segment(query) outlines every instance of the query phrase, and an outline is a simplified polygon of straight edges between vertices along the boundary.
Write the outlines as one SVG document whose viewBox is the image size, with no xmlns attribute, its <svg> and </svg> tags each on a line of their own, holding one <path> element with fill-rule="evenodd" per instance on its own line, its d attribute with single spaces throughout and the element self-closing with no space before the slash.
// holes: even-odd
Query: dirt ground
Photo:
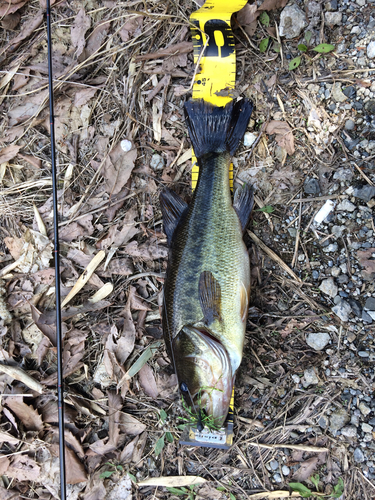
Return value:
<svg viewBox="0 0 375 500">
<path fill-rule="evenodd" d="M 327 200 L 337 203 L 349 197 L 345 190 L 360 183 L 374 186 L 374 168 L 347 145 L 344 128 L 351 109 L 329 114 L 327 102 L 317 97 L 320 84 L 368 88 L 372 86 L 371 68 L 358 68 L 348 55 L 335 49 L 346 40 L 345 27 L 327 25 L 319 1 L 298 4 L 308 13 L 309 3 L 320 7 L 319 16 L 294 39 L 280 38 L 278 28 L 283 0 L 267 1 L 268 21 L 254 8 L 232 17 L 237 56 L 236 96 L 250 97 L 256 106 L 248 130 L 257 140 L 249 146 L 241 145 L 233 161 L 235 184 L 251 181 L 256 191 L 256 206 L 245 238 L 252 264 L 252 289 L 244 355 L 235 385 L 235 441 L 230 451 L 178 446 L 178 440 L 188 415 L 181 403 L 175 377 L 163 343 L 160 310 L 168 252 L 158 197 L 165 185 L 189 201 L 191 194 L 191 149 L 183 116 L 183 103 L 189 98 L 195 70 L 188 16 L 202 4 L 195 1 L 65 1 L 55 2 L 52 11 L 54 82 L 63 310 L 66 443 L 68 498 L 85 500 L 137 498 L 238 499 L 287 498 L 293 482 L 323 498 L 374 499 L 374 433 L 369 432 L 374 384 L 373 358 L 359 357 L 357 351 L 373 352 L 373 326 L 335 315 L 333 298 L 318 288 L 339 256 L 364 280 L 357 299 L 361 304 L 374 293 L 375 264 L 370 250 L 352 249 L 350 242 L 360 240 L 356 219 L 351 220 L 347 236 L 337 239 L 339 248 L 327 254 L 327 243 L 337 245 L 329 226 L 315 226 L 314 217 Z M 53 240 L 46 28 L 42 0 L 0 0 L 2 31 L 0 35 L 1 87 L 0 188 L 1 241 L 0 256 L 0 498 L 59 499 Z M 368 401 L 367 442 L 359 429 L 352 436 L 341 433 L 355 408 Z M 306 44 L 306 29 L 311 29 L 311 48 L 326 42 L 336 47 L 326 55 L 308 50 L 296 70 L 289 69 L 290 61 L 301 54 L 298 44 Z M 329 344 L 318 350 L 305 341 L 309 334 L 327 332 Z M 334 173 L 344 165 L 352 168 L 351 179 L 336 181 Z M 366 459 L 355 459 L 354 450 L 361 442 Z M 365 23 L 373 11 L 365 6 L 359 15 Z M 312 178 L 319 184 L 315 193 L 305 187 Z M 175 476 L 190 477 L 192 483 L 178 481 Z M 160 477 L 160 487 L 145 480 Z"/>
</svg>

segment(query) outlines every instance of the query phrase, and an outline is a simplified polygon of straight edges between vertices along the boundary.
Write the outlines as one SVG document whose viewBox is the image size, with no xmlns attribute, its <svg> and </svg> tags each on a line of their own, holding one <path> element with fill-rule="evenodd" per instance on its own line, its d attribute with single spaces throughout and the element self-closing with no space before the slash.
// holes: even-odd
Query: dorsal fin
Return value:
<svg viewBox="0 0 375 500">
<path fill-rule="evenodd" d="M 254 193 L 252 187 L 248 184 L 245 183 L 235 191 L 233 206 L 239 218 L 241 225 L 243 233 L 244 232 L 249 222 L 252 210 L 254 203 Z"/>
<path fill-rule="evenodd" d="M 172 191 L 167 188 L 165 188 L 160 194 L 159 198 L 160 202 L 163 219 L 163 225 L 164 231 L 167 237 L 168 245 L 171 246 L 173 235 L 177 226 L 180 221 L 183 214 L 187 209 L 188 207 L 187 203 L 180 198 L 176 193 Z"/>
<path fill-rule="evenodd" d="M 212 273 L 208 271 L 205 271 L 201 273 L 199 281 L 199 297 L 205 323 L 209 325 L 216 319 L 221 320 L 221 288 L 219 282 L 215 278 Z"/>
</svg>

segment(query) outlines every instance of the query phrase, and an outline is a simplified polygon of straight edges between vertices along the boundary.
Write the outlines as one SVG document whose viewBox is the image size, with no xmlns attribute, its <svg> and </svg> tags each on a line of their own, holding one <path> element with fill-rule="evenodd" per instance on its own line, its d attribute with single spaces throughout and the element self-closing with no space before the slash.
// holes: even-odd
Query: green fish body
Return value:
<svg viewBox="0 0 375 500">
<path fill-rule="evenodd" d="M 229 181 L 229 168 L 232 155 L 244 133 L 253 107 L 247 100 L 222 108 L 214 108 L 198 101 L 185 104 L 189 132 L 200 167 L 198 182 L 189 207 L 172 191 L 165 191 L 160 195 L 164 224 L 170 247 L 170 254 L 164 291 L 163 328 L 167 349 L 176 369 L 180 385 L 186 390 L 184 396 L 190 405 L 204 409 L 217 425 L 222 425 L 228 412 L 235 374 L 241 362 L 244 342 L 250 290 L 250 270 L 249 257 L 243 239 L 243 232 L 249 219 L 253 202 L 252 190 L 246 186 L 237 191 L 233 204 Z"/>
</svg>

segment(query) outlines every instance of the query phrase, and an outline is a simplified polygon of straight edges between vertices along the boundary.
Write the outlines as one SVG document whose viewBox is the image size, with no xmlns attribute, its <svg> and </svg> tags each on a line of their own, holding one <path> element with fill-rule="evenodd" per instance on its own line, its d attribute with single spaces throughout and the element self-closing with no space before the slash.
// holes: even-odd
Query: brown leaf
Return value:
<svg viewBox="0 0 375 500">
<path fill-rule="evenodd" d="M 375 248 L 370 248 L 363 251 L 357 251 L 357 258 L 360 264 L 364 269 L 362 272 L 362 274 L 365 278 L 369 279 L 374 272 L 375 274 L 375 259 L 371 260 L 371 257 L 374 252 L 375 254 Z"/>
<path fill-rule="evenodd" d="M 0 455 L 0 476 L 4 475 L 8 469 L 8 468 L 10 464 L 10 459 L 9 457 Z"/>
<path fill-rule="evenodd" d="M 127 20 L 119 32 L 119 34 L 123 42 L 127 42 L 133 35 L 137 36 L 141 34 L 143 22 L 143 16 L 137 16 Z"/>
<path fill-rule="evenodd" d="M 12 160 L 18 153 L 21 148 L 21 146 L 11 145 L 4 148 L 0 151 L 0 164 Z"/>
<path fill-rule="evenodd" d="M 146 363 L 141 369 L 138 373 L 140 385 L 141 385 L 146 395 L 150 396 L 154 399 L 156 399 L 158 395 L 158 391 L 154 375 L 152 370 L 150 366 Z"/>
<path fill-rule="evenodd" d="M 121 432 L 130 435 L 136 435 L 140 434 L 146 429 L 146 425 L 141 423 L 137 419 L 130 415 L 123 412 L 120 412 L 120 428 Z"/>
<path fill-rule="evenodd" d="M 19 24 L 21 17 L 20 13 L 18 12 L 11 14 L 7 15 L 2 19 L 1 23 L 2 27 L 6 30 L 14 30 L 17 25 Z"/>
<path fill-rule="evenodd" d="M 133 453 L 138 442 L 139 438 L 139 436 L 137 436 L 127 444 L 122 451 L 120 457 L 120 462 L 128 462 L 132 460 Z"/>
<path fill-rule="evenodd" d="M 302 462 L 300 467 L 293 476 L 293 479 L 299 482 L 304 482 L 310 477 L 311 477 L 318 465 L 325 461 L 326 453 L 324 452 L 314 456 Z"/>
<path fill-rule="evenodd" d="M 274 10 L 285 7 L 288 2 L 288 0 L 265 0 L 260 6 L 257 10 L 264 11 L 269 11 Z"/>
<path fill-rule="evenodd" d="M 151 59 L 156 59 L 172 55 L 182 54 L 185 53 L 189 53 L 193 51 L 193 46 L 192 42 L 185 41 L 170 46 L 166 48 L 153 53 L 141 55 L 136 57 L 134 60 L 139 61 Z"/>
<path fill-rule="evenodd" d="M 0 52 L 0 54 L 7 52 L 12 52 L 17 49 L 21 42 L 36 32 L 37 28 L 41 25 L 44 19 L 43 11 L 39 10 L 35 17 L 22 25 L 21 32 L 6 45 Z M 0 16 L 14 12 L 24 5 L 25 2 L 21 2 L 15 5 L 18 7 L 14 9 L 7 4 L 6 6 L 0 8 Z"/>
<path fill-rule="evenodd" d="M 81 90 L 80 90 L 75 94 L 74 101 L 74 106 L 79 107 L 80 107 L 86 104 L 94 96 L 98 89 L 94 88 L 86 88 Z"/>
<path fill-rule="evenodd" d="M 130 301 L 130 305 L 131 309 L 135 310 L 146 311 L 150 311 L 152 308 L 136 294 L 136 288 L 132 286 L 129 289 L 129 296 L 128 300 Z"/>
<path fill-rule="evenodd" d="M 37 481 L 39 477 L 40 468 L 35 461 L 26 455 L 17 455 L 13 457 L 11 464 L 7 470 L 6 475 L 19 481 Z"/>
<path fill-rule="evenodd" d="M 132 257 L 140 258 L 143 260 L 152 260 L 163 259 L 167 258 L 168 254 L 168 249 L 166 246 L 155 243 L 148 242 L 138 246 L 138 242 L 134 241 L 126 245 L 125 249 L 126 253 Z"/>
<path fill-rule="evenodd" d="M 133 147 L 130 151 L 126 151 L 122 150 L 121 142 L 114 147 L 105 160 L 103 169 L 102 170 L 102 174 L 106 182 L 106 190 L 108 194 L 113 195 L 120 192 L 127 182 L 135 165 L 135 161 L 137 157 L 137 149 Z"/>
<path fill-rule="evenodd" d="M 121 337 L 117 340 L 117 347 L 115 351 L 116 358 L 121 365 L 123 365 L 133 351 L 134 347 L 136 331 L 132 317 L 130 309 L 130 301 L 128 300 L 124 310 L 121 315 L 124 317 L 124 323 Z"/>
<path fill-rule="evenodd" d="M 132 263 L 130 259 L 126 258 L 120 258 L 118 259 L 113 259 L 110 263 L 106 270 L 107 271 L 98 270 L 98 275 L 102 277 L 111 277 L 113 274 L 116 275 L 128 276 L 134 273 L 134 268 Z"/>
<path fill-rule="evenodd" d="M 15 12 L 25 5 L 26 1 L 27 0 L 23 1 L 11 0 L 12 1 L 7 1 L 1 4 L 0 7 L 0 17 L 8 16 L 9 15 Z"/>
<path fill-rule="evenodd" d="M 11 490 L 7 488 L 3 488 L 1 485 L 0 488 L 0 498 L 3 500 L 21 500 L 20 492 L 12 489 L 13 490 Z"/>
<path fill-rule="evenodd" d="M 87 475 L 84 466 L 81 462 L 76 455 L 73 450 L 65 446 L 66 473 L 67 484 L 75 484 L 87 481 Z"/>
<path fill-rule="evenodd" d="M 31 155 L 24 155 L 19 153 L 18 156 L 22 158 L 35 167 L 39 169 L 42 167 L 42 161 L 38 158 L 35 157 Z"/>
<path fill-rule="evenodd" d="M 92 223 L 93 215 L 88 215 L 85 217 L 80 219 L 76 222 L 73 222 L 67 225 L 60 229 L 59 234 L 60 239 L 67 242 L 70 242 L 84 236 L 89 236 L 93 234 L 94 230 Z"/>
<path fill-rule="evenodd" d="M 276 134 L 276 142 L 287 151 L 288 154 L 291 155 L 295 152 L 294 143 L 294 139 L 292 131 L 288 123 L 283 121 L 273 120 L 267 124 L 265 132 L 270 135 Z"/>
<path fill-rule="evenodd" d="M 5 400 L 5 404 L 11 409 L 22 422 L 26 429 L 31 430 L 39 431 L 43 429 L 43 423 L 41 415 L 33 407 L 28 405 L 24 403 L 20 397 L 7 397 Z"/>
<path fill-rule="evenodd" d="M 15 236 L 13 237 L 6 237 L 4 238 L 4 242 L 14 260 L 18 260 L 20 257 L 22 253 L 25 242 L 24 242 L 23 238 L 19 238 Z"/>
<path fill-rule="evenodd" d="M 139 439 L 136 444 L 135 447 L 133 454 L 132 461 L 138 465 L 139 467 L 140 465 L 139 463 L 142 459 L 143 451 L 145 447 L 148 435 L 147 432 L 143 432 L 139 437 Z"/>
<path fill-rule="evenodd" d="M 107 391 L 108 398 L 109 418 L 109 428 L 108 426 L 109 442 L 117 448 L 119 444 L 120 440 L 120 412 L 122 405 L 121 396 L 113 391 Z"/>
<path fill-rule="evenodd" d="M 242 26 L 249 25 L 255 21 L 256 21 L 260 14 L 261 13 L 257 11 L 257 5 L 256 3 L 251 5 L 247 3 L 236 15 L 238 23 Z"/>
<path fill-rule="evenodd" d="M 94 54 L 104 43 L 111 24 L 109 21 L 104 23 L 100 23 L 95 27 L 93 31 L 88 38 L 86 44 L 86 48 L 81 56 L 86 58 Z"/>
<path fill-rule="evenodd" d="M 90 28 L 91 22 L 91 18 L 86 14 L 84 9 L 82 8 L 78 13 L 76 17 L 73 25 L 71 29 L 71 40 L 73 45 L 76 49 L 76 54 L 78 58 L 80 56 L 85 46 L 85 35 L 86 31 Z"/>
</svg>

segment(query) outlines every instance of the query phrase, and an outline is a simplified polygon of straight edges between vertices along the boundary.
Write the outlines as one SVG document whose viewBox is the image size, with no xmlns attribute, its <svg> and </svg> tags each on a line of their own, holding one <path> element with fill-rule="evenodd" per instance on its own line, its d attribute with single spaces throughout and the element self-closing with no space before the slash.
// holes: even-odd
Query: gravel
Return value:
<svg viewBox="0 0 375 500">
<path fill-rule="evenodd" d="M 160 171 L 164 169 L 165 163 L 164 159 L 161 155 L 157 154 L 153 154 L 151 160 L 150 164 L 151 168 L 155 171 Z"/>
<path fill-rule="evenodd" d="M 311 367 L 313 368 L 309 368 L 304 371 L 304 376 L 302 380 L 302 383 L 303 387 L 307 388 L 311 385 L 315 385 L 319 383 L 319 380 L 316 374 L 315 368 Z"/>
<path fill-rule="evenodd" d="M 333 432 L 337 431 L 341 429 L 350 421 L 350 417 L 346 410 L 342 408 L 339 408 L 331 414 L 330 419 L 329 418 L 330 422 L 329 429 Z"/>
<path fill-rule="evenodd" d="M 361 449 L 359 448 L 357 448 L 354 450 L 353 457 L 356 463 L 361 463 L 365 461 L 365 457 Z"/>
<path fill-rule="evenodd" d="M 349 320 L 349 316 L 351 312 L 351 307 L 348 302 L 342 299 L 337 305 L 332 308 L 332 310 L 342 321 L 346 322 Z"/>
<path fill-rule="evenodd" d="M 307 25 L 306 15 L 297 5 L 293 4 L 285 7 L 281 13 L 280 18 L 279 33 L 281 37 L 285 37 L 287 39 L 291 39 L 299 36 L 301 32 Z"/>
<path fill-rule="evenodd" d="M 335 283 L 333 277 L 323 280 L 319 287 L 320 290 L 327 295 L 332 298 L 336 296 L 338 292 L 338 288 Z"/>
</svg>

